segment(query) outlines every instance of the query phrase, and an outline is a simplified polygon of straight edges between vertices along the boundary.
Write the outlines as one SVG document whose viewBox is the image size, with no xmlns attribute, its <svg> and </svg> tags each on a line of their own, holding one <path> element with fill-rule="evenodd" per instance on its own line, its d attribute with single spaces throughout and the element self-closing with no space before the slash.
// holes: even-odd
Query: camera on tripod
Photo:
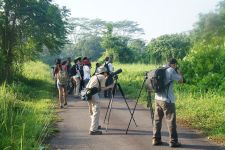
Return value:
<svg viewBox="0 0 225 150">
<path fill-rule="evenodd" d="M 118 79 L 118 73 L 119 75 L 122 71 L 121 67 L 120 69 L 116 70 L 116 71 L 111 73 L 111 74 L 114 79 Z"/>
<path fill-rule="evenodd" d="M 108 77 L 106 81 L 106 86 L 113 84 L 114 80 L 117 80 L 118 78 L 118 73 L 119 75 L 122 71 L 121 67 L 120 69 L 116 70 L 115 72 L 111 72 L 108 76 Z"/>
</svg>

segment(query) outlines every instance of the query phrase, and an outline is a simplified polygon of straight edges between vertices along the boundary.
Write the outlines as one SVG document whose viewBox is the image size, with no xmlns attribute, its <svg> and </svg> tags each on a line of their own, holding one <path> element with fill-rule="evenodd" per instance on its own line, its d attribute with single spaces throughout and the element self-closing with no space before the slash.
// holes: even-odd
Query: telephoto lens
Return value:
<svg viewBox="0 0 225 150">
<path fill-rule="evenodd" d="M 116 71 L 111 73 L 113 77 L 114 76 L 115 76 L 122 72 L 122 69 L 121 68 L 117 70 Z"/>
</svg>

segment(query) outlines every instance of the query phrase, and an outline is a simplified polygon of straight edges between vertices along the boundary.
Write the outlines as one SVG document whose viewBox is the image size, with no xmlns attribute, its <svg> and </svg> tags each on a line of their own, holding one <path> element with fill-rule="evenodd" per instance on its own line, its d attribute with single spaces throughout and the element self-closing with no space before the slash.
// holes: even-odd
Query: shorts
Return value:
<svg viewBox="0 0 225 150">
<path fill-rule="evenodd" d="M 67 88 L 67 85 L 66 84 L 62 84 L 58 82 L 60 81 L 57 81 L 57 86 L 58 90 L 60 88 Z"/>
</svg>

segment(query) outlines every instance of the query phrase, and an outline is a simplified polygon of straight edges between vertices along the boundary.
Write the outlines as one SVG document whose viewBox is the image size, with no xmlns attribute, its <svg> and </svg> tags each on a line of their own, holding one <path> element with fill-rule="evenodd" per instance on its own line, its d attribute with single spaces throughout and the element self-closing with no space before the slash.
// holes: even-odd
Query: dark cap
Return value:
<svg viewBox="0 0 225 150">
<path fill-rule="evenodd" d="M 81 57 L 79 56 L 75 58 L 74 61 L 76 63 L 79 61 L 77 60 L 81 61 Z"/>
<path fill-rule="evenodd" d="M 105 61 L 109 61 L 109 57 L 107 56 L 105 59 Z"/>
<path fill-rule="evenodd" d="M 169 61 L 169 64 L 178 64 L 177 60 L 175 58 L 171 58 Z"/>
</svg>

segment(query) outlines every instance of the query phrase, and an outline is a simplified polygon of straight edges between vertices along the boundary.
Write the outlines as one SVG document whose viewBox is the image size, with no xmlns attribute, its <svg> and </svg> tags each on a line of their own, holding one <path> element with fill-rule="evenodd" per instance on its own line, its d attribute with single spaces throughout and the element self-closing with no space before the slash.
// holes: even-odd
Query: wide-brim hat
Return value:
<svg viewBox="0 0 225 150">
<path fill-rule="evenodd" d="M 99 68 L 98 66 L 97 73 L 100 74 L 106 72 L 107 74 L 107 70 L 106 67 L 102 66 L 101 66 Z"/>
</svg>

